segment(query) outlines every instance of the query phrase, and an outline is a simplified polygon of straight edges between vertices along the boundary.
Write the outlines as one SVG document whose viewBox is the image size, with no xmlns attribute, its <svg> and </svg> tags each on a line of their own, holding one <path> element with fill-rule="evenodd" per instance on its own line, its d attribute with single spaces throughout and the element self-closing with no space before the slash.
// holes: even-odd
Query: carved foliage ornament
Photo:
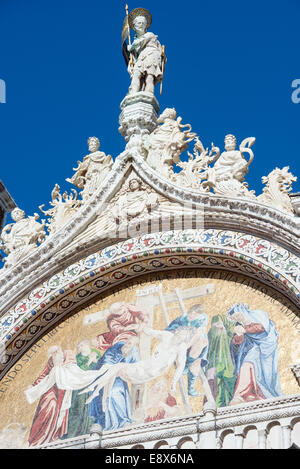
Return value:
<svg viewBox="0 0 300 469">
<path fill-rule="evenodd" d="M 71 189 L 72 193 L 71 195 L 68 195 L 66 191 L 62 196 L 60 193 L 60 186 L 56 183 L 52 193 L 52 202 L 49 203 L 52 207 L 51 209 L 44 211 L 43 209 L 44 205 L 39 206 L 39 208 L 49 219 L 46 224 L 48 230 L 50 234 L 53 234 L 59 230 L 68 220 L 74 216 L 81 204 L 81 203 L 78 199 L 78 193 L 73 189 Z"/>
</svg>

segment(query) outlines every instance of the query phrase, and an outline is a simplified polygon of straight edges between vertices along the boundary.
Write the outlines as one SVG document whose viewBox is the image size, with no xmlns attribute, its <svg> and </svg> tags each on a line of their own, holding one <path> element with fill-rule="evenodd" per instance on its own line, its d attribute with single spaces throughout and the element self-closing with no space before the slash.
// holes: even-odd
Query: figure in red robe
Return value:
<svg viewBox="0 0 300 469">
<path fill-rule="evenodd" d="M 148 395 L 144 422 L 150 422 L 167 418 L 171 418 L 177 416 L 183 415 L 182 411 L 178 405 L 176 400 L 168 391 L 168 383 L 165 378 L 161 378 L 152 385 L 148 391 L 147 395 Z"/>
<path fill-rule="evenodd" d="M 56 383 L 42 395 L 35 413 L 28 440 L 30 446 L 37 446 L 51 442 L 63 437 L 67 433 L 68 419 L 68 408 L 64 404 L 64 400 L 66 391 L 58 388 Z M 59 346 L 54 346 L 49 349 L 48 354 L 49 358 L 45 368 L 41 374 L 32 385 L 35 386 L 39 385 L 43 380 L 46 381 L 52 368 L 56 365 L 66 365 L 70 363 L 76 363 L 76 358 L 74 353 L 69 350 L 63 352 Z"/>
<path fill-rule="evenodd" d="M 107 326 L 109 331 L 99 335 L 94 339 L 93 344 L 95 346 L 100 350 L 105 351 L 113 345 L 117 343 L 125 341 L 129 338 L 137 335 L 136 329 L 137 325 L 137 320 L 144 322 L 148 322 L 148 315 L 137 306 L 132 304 L 116 303 L 110 307 L 110 313 L 107 318 Z"/>
</svg>

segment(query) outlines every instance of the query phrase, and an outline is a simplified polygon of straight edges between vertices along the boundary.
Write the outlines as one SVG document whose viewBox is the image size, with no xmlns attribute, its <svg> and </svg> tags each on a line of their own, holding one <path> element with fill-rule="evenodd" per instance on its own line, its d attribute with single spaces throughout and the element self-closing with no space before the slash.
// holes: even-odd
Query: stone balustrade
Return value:
<svg viewBox="0 0 300 469">
<path fill-rule="evenodd" d="M 96 424 L 91 430 L 91 434 L 56 442 L 38 447 L 41 449 L 156 449 L 268 449 L 288 449 L 293 445 L 300 446 L 300 393 L 292 396 L 287 396 L 254 402 L 235 406 L 217 409 L 212 406 L 204 408 L 201 414 L 164 420 L 132 426 L 116 431 L 102 432 L 101 427 Z"/>
</svg>

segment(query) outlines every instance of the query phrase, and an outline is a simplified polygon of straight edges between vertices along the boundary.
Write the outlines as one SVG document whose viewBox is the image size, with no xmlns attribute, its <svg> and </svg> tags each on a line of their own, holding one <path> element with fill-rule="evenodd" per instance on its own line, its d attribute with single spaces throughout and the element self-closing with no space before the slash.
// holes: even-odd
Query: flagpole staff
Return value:
<svg viewBox="0 0 300 469">
<path fill-rule="evenodd" d="M 162 95 L 163 82 L 163 78 L 165 69 L 166 57 L 165 51 L 165 47 L 163 44 L 162 49 L 162 77 L 160 87 L 160 95 Z"/>
<path fill-rule="evenodd" d="M 128 39 L 129 46 L 131 46 L 131 42 L 130 29 L 128 17 L 129 17 L 128 12 L 128 4 L 126 4 L 125 8 L 127 21 Z M 130 56 L 129 65 L 131 69 L 134 67 L 133 56 L 131 52 L 130 51 Z"/>
</svg>

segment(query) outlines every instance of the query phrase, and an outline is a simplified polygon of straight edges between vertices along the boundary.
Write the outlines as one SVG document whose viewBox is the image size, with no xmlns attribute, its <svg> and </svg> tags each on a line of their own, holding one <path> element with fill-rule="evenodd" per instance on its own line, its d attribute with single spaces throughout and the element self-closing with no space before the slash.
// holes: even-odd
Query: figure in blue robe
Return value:
<svg viewBox="0 0 300 469">
<path fill-rule="evenodd" d="M 250 310 L 249 306 L 243 303 L 237 303 L 231 307 L 227 313 L 228 317 L 236 321 L 236 325 L 240 325 L 244 329 L 233 337 L 231 347 L 232 358 L 235 364 L 238 378 L 234 396 L 231 402 L 232 405 L 241 402 L 247 402 L 252 400 L 276 397 L 283 394 L 281 388 L 278 369 L 278 334 L 275 325 L 266 312 L 262 310 Z M 250 368 L 254 370 L 255 380 L 253 378 Z"/>
<path fill-rule="evenodd" d="M 175 319 L 167 326 L 166 330 L 170 331 L 174 331 L 180 328 L 186 328 L 190 329 L 191 333 L 191 337 L 196 333 L 198 329 L 202 328 L 206 328 L 208 324 L 208 315 L 205 313 L 203 311 L 202 305 L 197 304 L 192 306 L 189 310 L 181 315 Z M 198 396 L 199 394 L 195 388 L 195 384 L 198 376 L 191 371 L 190 367 L 196 360 L 200 360 L 200 365 L 203 369 L 207 363 L 208 343 L 207 334 L 205 330 L 201 337 L 207 339 L 207 346 L 204 347 L 199 351 L 199 355 L 196 357 L 192 357 L 190 353 L 191 348 L 188 349 L 187 352 L 185 368 L 183 373 L 187 375 L 188 381 L 188 394 L 192 396 Z"/>
<path fill-rule="evenodd" d="M 105 411 L 104 412 L 102 403 L 104 390 L 102 389 L 97 397 L 95 397 L 89 405 L 89 415 L 94 418 L 94 423 L 100 424 L 104 430 L 113 430 L 124 427 L 122 426 L 132 423 L 131 410 L 131 403 L 128 385 L 125 381 L 118 377 L 116 377 L 106 401 Z M 111 346 L 98 361 L 96 369 L 100 369 L 103 365 L 110 364 L 114 364 L 122 362 L 127 363 L 134 363 L 139 360 L 138 346 L 134 346 L 126 356 L 123 355 L 122 348 L 126 341 L 122 341 Z"/>
</svg>

